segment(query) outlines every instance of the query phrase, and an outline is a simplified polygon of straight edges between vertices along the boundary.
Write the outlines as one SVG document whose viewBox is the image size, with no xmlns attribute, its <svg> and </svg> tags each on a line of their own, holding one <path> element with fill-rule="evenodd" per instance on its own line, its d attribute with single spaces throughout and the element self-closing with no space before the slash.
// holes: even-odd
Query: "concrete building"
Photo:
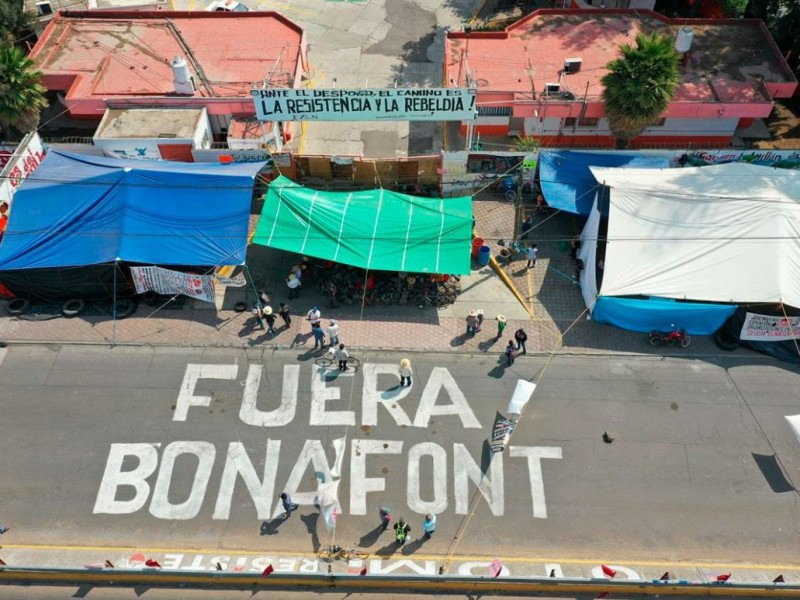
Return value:
<svg viewBox="0 0 800 600">
<path fill-rule="evenodd" d="M 667 111 L 630 144 L 634 146 L 694 147 L 720 147 L 730 145 L 736 129 L 751 126 L 754 119 L 769 117 L 775 98 L 791 97 L 797 87 L 796 79 L 760 19 L 672 20 L 648 10 L 537 10 L 500 32 L 451 32 L 445 42 L 445 80 L 452 86 L 477 86 L 478 119 L 474 130 L 483 135 L 526 135 L 539 139 L 544 146 L 613 147 L 614 141 L 604 114 L 601 79 L 607 72 L 606 63 L 619 56 L 620 44 L 633 44 L 636 34 L 659 31 L 676 40 L 676 48 L 682 52 L 681 81 Z"/>
<path fill-rule="evenodd" d="M 56 15 L 48 25 L 31 53 L 31 57 L 43 74 L 43 84 L 50 90 L 61 92 L 64 104 L 72 118 L 100 121 L 107 109 L 160 108 L 182 108 L 205 109 L 214 141 L 226 142 L 232 119 L 247 120 L 256 114 L 250 91 L 256 84 L 278 87 L 299 87 L 305 70 L 305 41 L 302 29 L 277 13 L 252 11 L 242 12 L 67 11 Z M 265 137 L 279 137 L 283 133 L 277 123 L 266 123 Z"/>
</svg>

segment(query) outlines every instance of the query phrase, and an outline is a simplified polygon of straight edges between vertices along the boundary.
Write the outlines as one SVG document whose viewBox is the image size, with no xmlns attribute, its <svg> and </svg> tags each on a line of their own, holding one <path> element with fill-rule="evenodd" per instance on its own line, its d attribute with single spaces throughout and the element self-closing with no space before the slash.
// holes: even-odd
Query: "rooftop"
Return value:
<svg viewBox="0 0 800 600">
<path fill-rule="evenodd" d="M 771 102 L 770 94 L 778 96 L 791 95 L 797 82 L 761 21 L 754 19 L 688 19 L 672 20 L 647 10 L 605 10 L 573 11 L 537 10 L 500 32 L 449 33 L 447 45 L 447 78 L 454 78 L 459 71 L 462 54 L 468 48 L 468 64 L 480 91 L 513 92 L 529 96 L 542 92 L 546 83 L 561 83 L 562 89 L 579 99 L 599 100 L 602 92 L 601 78 L 607 73 L 606 63 L 619 56 L 619 46 L 625 43 L 634 44 L 636 34 L 661 31 L 674 40 L 681 27 L 687 26 L 693 31 L 694 37 L 687 59 L 681 68 L 682 81 L 677 90 L 675 100 L 679 102 Z M 582 58 L 581 71 L 560 75 L 567 58 Z"/>
<path fill-rule="evenodd" d="M 92 11 L 60 13 L 52 20 L 30 55 L 44 75 L 44 83 L 49 89 L 68 90 L 67 99 L 73 113 L 80 112 L 79 102 L 95 103 L 101 100 L 175 96 L 170 61 L 178 55 L 186 59 L 197 89 L 195 98 L 249 98 L 253 83 L 269 78 L 275 86 L 292 86 L 300 58 L 303 35 L 301 28 L 274 12 L 240 12 Z"/>
<path fill-rule="evenodd" d="M 105 114 L 95 134 L 94 138 L 112 139 L 135 138 L 169 138 L 190 139 L 194 136 L 200 121 L 204 116 L 205 109 L 201 108 L 195 109 L 191 108 L 171 109 L 108 109 Z"/>
</svg>

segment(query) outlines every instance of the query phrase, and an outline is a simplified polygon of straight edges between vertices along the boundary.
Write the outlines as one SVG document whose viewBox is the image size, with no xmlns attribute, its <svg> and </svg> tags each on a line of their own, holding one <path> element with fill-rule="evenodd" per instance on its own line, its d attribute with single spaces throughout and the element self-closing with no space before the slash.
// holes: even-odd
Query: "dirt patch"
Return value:
<svg viewBox="0 0 800 600">
<path fill-rule="evenodd" d="M 800 98 L 791 98 L 789 99 L 776 101 L 771 116 L 767 119 L 766 124 L 773 139 L 767 140 L 761 140 L 754 142 L 753 147 L 760 149 L 800 149 Z"/>
</svg>

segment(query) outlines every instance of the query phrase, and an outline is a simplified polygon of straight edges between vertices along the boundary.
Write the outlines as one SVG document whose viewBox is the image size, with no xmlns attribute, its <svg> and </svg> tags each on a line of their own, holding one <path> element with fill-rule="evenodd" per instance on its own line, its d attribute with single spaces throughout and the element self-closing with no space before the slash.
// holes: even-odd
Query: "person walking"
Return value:
<svg viewBox="0 0 800 600">
<path fill-rule="evenodd" d="M 477 328 L 477 311 L 473 309 L 469 311 L 468 315 L 466 318 L 466 336 L 472 336 L 476 334 Z"/>
<path fill-rule="evenodd" d="M 315 341 L 315 345 L 314 349 L 324 349 L 325 343 L 325 334 L 323 330 L 319 321 L 312 325 L 312 333 L 314 337 Z"/>
<path fill-rule="evenodd" d="M 504 315 L 498 314 L 496 318 L 497 322 L 497 334 L 495 340 L 500 339 L 506 326 L 506 319 Z"/>
<path fill-rule="evenodd" d="M 1 523 L 0 524 L 0 535 L 4 534 L 5 533 L 10 530 L 10 528 L 5 526 Z"/>
<path fill-rule="evenodd" d="M 516 350 L 522 350 L 522 354 L 526 354 L 526 344 L 528 337 L 526 333 L 523 328 L 519 328 L 515 333 L 514 336 L 516 343 Z"/>
<path fill-rule="evenodd" d="M 338 289 L 336 285 L 333 281 L 329 281 L 327 285 L 327 291 L 329 304 L 329 308 L 333 309 L 338 308 L 337 299 L 337 295 Z"/>
<path fill-rule="evenodd" d="M 262 306 L 261 306 L 259 302 L 254 302 L 253 305 L 252 312 L 261 330 L 265 330 L 264 315 L 264 310 Z"/>
<path fill-rule="evenodd" d="M 277 335 L 276 331 L 274 326 L 276 318 L 273 312 L 272 307 L 266 305 L 263 309 L 264 321 L 266 322 L 268 334 L 273 336 Z"/>
<path fill-rule="evenodd" d="M 392 518 L 390 508 L 389 506 L 380 506 L 379 512 L 381 523 L 381 527 L 382 531 L 386 531 L 388 528 Z"/>
<path fill-rule="evenodd" d="M 534 226 L 533 217 L 529 214 L 524 219 L 520 226 L 520 232 L 519 239 L 523 242 L 527 241 L 528 237 Z"/>
<path fill-rule="evenodd" d="M 396 543 L 399 545 L 403 545 L 408 538 L 408 534 L 412 528 L 405 522 L 405 520 L 402 516 L 394 526 L 395 535 Z"/>
<path fill-rule="evenodd" d="M 318 306 L 314 305 L 311 310 L 308 311 L 306 318 L 309 322 L 313 329 L 315 326 L 320 325 L 321 317 L 321 313 Z"/>
<path fill-rule="evenodd" d="M 288 329 L 291 325 L 291 320 L 292 322 L 290 311 L 291 311 L 291 307 L 285 303 L 281 301 L 278 313 Z"/>
<path fill-rule="evenodd" d="M 287 519 L 291 513 L 299 508 L 299 505 L 293 502 L 291 497 L 288 493 L 284 491 L 280 495 L 281 502 L 285 512 L 282 518 Z"/>
<path fill-rule="evenodd" d="M 404 388 L 406 381 L 409 388 L 412 384 L 412 374 L 411 363 L 408 358 L 403 358 L 400 363 L 399 368 L 399 372 L 401 380 L 400 386 Z"/>
<path fill-rule="evenodd" d="M 288 289 L 289 289 L 288 296 L 289 299 L 294 299 L 299 298 L 300 294 L 301 282 L 293 273 L 287 277 L 286 282 Z"/>
<path fill-rule="evenodd" d="M 339 344 L 338 348 L 335 351 L 335 358 L 338 363 L 338 367 L 340 371 L 346 371 L 348 367 L 347 368 L 347 363 L 349 358 L 349 354 L 346 350 L 344 344 Z"/>
<path fill-rule="evenodd" d="M 535 267 L 538 256 L 538 248 L 537 244 L 530 244 L 526 252 L 527 256 L 527 261 L 526 268 Z"/>
<path fill-rule="evenodd" d="M 329 340 L 330 348 L 336 348 L 339 344 L 339 328 L 338 324 L 336 320 L 331 320 L 329 325 L 327 329 L 327 333 Z"/>
<path fill-rule="evenodd" d="M 477 312 L 477 316 L 476 321 L 477 319 L 476 333 L 481 331 L 483 322 L 484 320 L 484 313 L 483 309 L 477 309 L 476 314 Z"/>
<path fill-rule="evenodd" d="M 425 539 L 430 540 L 435 531 L 436 525 L 437 517 L 431 513 L 425 514 L 422 527 L 425 535 Z"/>
<path fill-rule="evenodd" d="M 513 341 L 509 340 L 508 344 L 505 350 L 505 354 L 507 361 L 507 366 L 512 366 L 515 359 L 516 349 Z"/>
</svg>

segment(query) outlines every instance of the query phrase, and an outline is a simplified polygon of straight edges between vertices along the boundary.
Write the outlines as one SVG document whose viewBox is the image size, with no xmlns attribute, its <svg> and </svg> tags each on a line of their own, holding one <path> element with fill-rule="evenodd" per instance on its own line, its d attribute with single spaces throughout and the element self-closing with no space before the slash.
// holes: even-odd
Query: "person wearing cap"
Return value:
<svg viewBox="0 0 800 600">
<path fill-rule="evenodd" d="M 498 314 L 496 318 L 497 320 L 497 334 L 495 340 L 500 339 L 504 330 L 506 326 L 506 319 L 504 315 Z"/>
<path fill-rule="evenodd" d="M 404 388 L 406 380 L 409 388 L 412 384 L 412 374 L 411 363 L 409 359 L 403 358 L 400 363 L 399 368 L 399 372 L 401 380 L 400 386 Z"/>
<path fill-rule="evenodd" d="M 336 359 L 338 363 L 338 367 L 340 371 L 346 371 L 348 367 L 347 366 L 347 362 L 349 358 L 349 354 L 346 350 L 344 344 L 339 344 L 337 348 L 334 353 Z M 331 347 L 333 348 L 333 344 Z"/>
<path fill-rule="evenodd" d="M 476 333 L 481 331 L 483 322 L 484 320 L 484 313 L 483 309 L 477 309 L 476 314 L 476 318 L 477 324 L 476 329 Z"/>
<path fill-rule="evenodd" d="M 286 278 L 287 286 L 289 289 L 288 298 L 291 299 L 299 298 L 300 293 L 301 283 L 299 279 L 292 273 Z"/>
<path fill-rule="evenodd" d="M 470 310 L 466 319 L 466 336 L 472 336 L 476 334 L 477 328 L 477 311 L 474 309 Z"/>
<path fill-rule="evenodd" d="M 306 319 L 311 324 L 312 328 L 315 327 L 320 326 L 321 316 L 321 312 L 318 306 L 314 305 L 311 310 L 309 310 L 307 314 Z"/>
<path fill-rule="evenodd" d="M 339 345 L 339 328 L 338 324 L 336 320 L 331 320 L 329 325 L 327 329 L 328 339 L 329 337 L 330 348 L 334 348 Z"/>
<path fill-rule="evenodd" d="M 263 309 L 264 320 L 266 321 L 268 333 L 273 336 L 277 335 L 276 331 L 274 327 L 276 317 L 271 306 L 264 306 Z"/>
</svg>

